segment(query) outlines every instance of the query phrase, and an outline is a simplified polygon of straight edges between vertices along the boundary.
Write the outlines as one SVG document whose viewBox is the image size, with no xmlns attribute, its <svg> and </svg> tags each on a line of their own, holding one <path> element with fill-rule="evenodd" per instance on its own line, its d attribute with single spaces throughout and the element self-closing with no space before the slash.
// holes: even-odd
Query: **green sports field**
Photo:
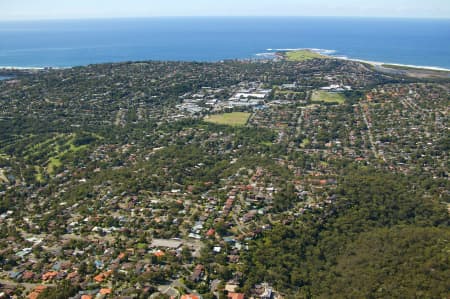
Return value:
<svg viewBox="0 0 450 299">
<path fill-rule="evenodd" d="M 340 93 L 335 93 L 323 91 L 314 91 L 311 97 L 311 101 L 314 102 L 332 103 L 343 104 L 345 101 L 345 96 Z"/>
<path fill-rule="evenodd" d="M 251 114 L 246 112 L 235 112 L 231 113 L 226 113 L 213 115 L 205 116 L 204 121 L 211 123 L 223 125 L 238 126 L 244 126 L 247 122 Z"/>
</svg>

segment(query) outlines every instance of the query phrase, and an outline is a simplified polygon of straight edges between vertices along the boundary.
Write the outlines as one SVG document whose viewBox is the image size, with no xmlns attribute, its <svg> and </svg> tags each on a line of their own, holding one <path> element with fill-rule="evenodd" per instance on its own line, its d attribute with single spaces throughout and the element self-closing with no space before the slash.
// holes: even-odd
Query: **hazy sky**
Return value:
<svg viewBox="0 0 450 299">
<path fill-rule="evenodd" d="M 349 16 L 372 17 L 403 17 L 450 18 L 450 0 L 0 0 L 0 20 L 35 19 L 95 18 L 132 17 L 178 16 Z"/>
</svg>

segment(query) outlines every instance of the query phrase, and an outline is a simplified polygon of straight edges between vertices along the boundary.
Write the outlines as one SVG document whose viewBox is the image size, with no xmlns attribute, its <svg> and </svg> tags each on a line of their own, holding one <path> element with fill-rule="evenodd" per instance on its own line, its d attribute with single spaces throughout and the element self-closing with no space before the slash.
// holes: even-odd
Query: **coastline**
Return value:
<svg viewBox="0 0 450 299">
<path fill-rule="evenodd" d="M 49 66 L 43 67 L 37 67 L 11 66 L 0 66 L 0 70 L 7 70 L 11 71 L 18 70 L 33 70 L 38 71 L 42 70 L 61 69 L 68 69 L 73 67 L 53 67 Z"/>
<path fill-rule="evenodd" d="M 298 48 L 276 49 L 272 49 L 270 48 L 266 51 L 274 51 L 273 54 L 279 53 L 283 53 L 301 51 L 307 51 L 325 56 L 328 58 L 359 62 L 369 64 L 376 67 L 395 70 L 395 68 L 390 68 L 390 66 L 409 69 L 414 70 L 448 72 L 450 72 L 450 68 L 447 68 L 435 66 L 427 66 L 408 64 L 404 64 L 393 62 L 384 62 L 368 60 L 356 58 L 351 58 L 346 56 L 338 55 L 333 55 L 338 52 L 335 50 L 324 49 L 312 48 Z M 266 54 L 265 52 L 261 54 Z"/>
<path fill-rule="evenodd" d="M 364 63 L 380 68 L 394 70 L 402 70 L 389 67 L 390 66 L 420 71 L 450 72 L 450 68 L 447 68 L 435 66 L 427 66 L 408 64 L 404 64 L 392 62 L 386 62 L 374 61 L 343 56 L 333 55 L 337 52 L 334 50 L 311 48 L 297 48 L 275 49 L 266 49 L 267 52 L 254 54 L 254 56 L 269 59 L 279 58 L 278 53 L 283 53 L 299 51 L 308 51 L 322 55 L 332 59 L 336 59 Z M 20 66 L 0 66 L 0 71 L 34 71 L 57 70 L 69 69 L 77 66 L 68 66 L 64 67 L 52 66 L 34 67 Z M 252 60 L 252 58 L 248 58 L 246 59 Z M 101 65 L 105 63 L 97 63 Z M 87 66 L 86 64 L 81 66 Z"/>
<path fill-rule="evenodd" d="M 450 24 L 449 20 L 435 20 L 431 21 L 390 19 L 314 17 L 310 18 L 296 17 L 271 17 L 252 18 L 243 16 L 239 18 L 173 18 L 74 20 L 12 22 L 5 24 L 0 31 L 0 68 L 9 69 L 37 69 L 74 67 L 117 62 L 134 61 L 178 61 L 217 62 L 221 60 L 270 59 L 270 53 L 279 50 L 295 50 L 301 48 L 309 48 L 333 57 L 344 55 L 356 59 L 422 66 L 450 69 L 450 43 L 446 29 Z M 269 55 L 256 55 L 265 52 Z"/>
<path fill-rule="evenodd" d="M 386 68 L 391 69 L 395 69 L 388 66 L 394 66 L 407 68 L 413 70 L 426 70 L 433 71 L 450 72 L 450 69 L 440 67 L 430 66 L 411 65 L 407 64 L 403 64 L 387 62 L 381 62 L 358 59 L 343 57 L 336 57 L 330 56 L 330 58 L 345 60 L 354 61 L 358 62 L 365 63 L 378 67 Z"/>
<path fill-rule="evenodd" d="M 284 53 L 300 51 L 307 51 L 321 55 L 331 59 L 336 59 L 359 62 L 369 64 L 375 67 L 386 69 L 395 70 L 399 71 L 402 68 L 408 69 L 414 71 L 414 70 L 421 71 L 449 72 L 450 72 L 450 68 L 441 67 L 437 66 L 429 66 L 391 62 L 376 61 L 356 58 L 351 58 L 347 56 L 341 55 L 333 55 L 338 52 L 335 50 L 322 49 L 312 48 L 298 48 L 276 49 L 270 49 L 266 49 L 269 53 L 261 53 L 255 55 L 273 54 L 275 55 L 280 53 Z M 400 69 L 395 69 L 396 66 Z"/>
</svg>

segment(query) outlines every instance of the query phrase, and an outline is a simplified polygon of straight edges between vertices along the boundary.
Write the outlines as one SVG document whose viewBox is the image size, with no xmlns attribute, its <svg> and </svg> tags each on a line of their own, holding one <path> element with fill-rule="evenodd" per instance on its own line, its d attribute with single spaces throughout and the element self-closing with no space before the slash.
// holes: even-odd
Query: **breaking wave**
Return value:
<svg viewBox="0 0 450 299">
<path fill-rule="evenodd" d="M 276 53 L 271 52 L 267 52 L 265 53 L 259 53 L 255 54 L 255 56 L 262 57 L 271 57 L 276 56 Z"/>
<path fill-rule="evenodd" d="M 320 54 L 327 55 L 332 55 L 338 52 L 337 51 L 337 50 L 326 49 L 314 48 L 278 48 L 274 49 L 272 48 L 268 48 L 267 51 L 283 51 L 281 52 L 290 51 L 294 51 L 307 50 L 315 52 Z"/>
</svg>

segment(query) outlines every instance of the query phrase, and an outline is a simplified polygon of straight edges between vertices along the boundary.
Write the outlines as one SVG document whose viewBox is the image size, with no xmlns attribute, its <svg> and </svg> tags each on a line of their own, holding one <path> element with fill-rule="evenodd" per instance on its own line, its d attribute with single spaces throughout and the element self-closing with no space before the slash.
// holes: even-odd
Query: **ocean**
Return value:
<svg viewBox="0 0 450 299">
<path fill-rule="evenodd" d="M 196 18 L 158 18 L 136 19 L 91 20 L 41 21 L 0 22 L 0 66 L 33 67 L 66 67 L 109 62 L 155 60 L 214 61 L 229 59 L 243 59 L 268 57 L 278 49 L 288 49 L 311 48 L 333 55 L 355 59 L 423 66 L 432 66 L 450 69 L 450 19 L 336 18 L 322 17 L 198 17 Z"/>
</svg>

